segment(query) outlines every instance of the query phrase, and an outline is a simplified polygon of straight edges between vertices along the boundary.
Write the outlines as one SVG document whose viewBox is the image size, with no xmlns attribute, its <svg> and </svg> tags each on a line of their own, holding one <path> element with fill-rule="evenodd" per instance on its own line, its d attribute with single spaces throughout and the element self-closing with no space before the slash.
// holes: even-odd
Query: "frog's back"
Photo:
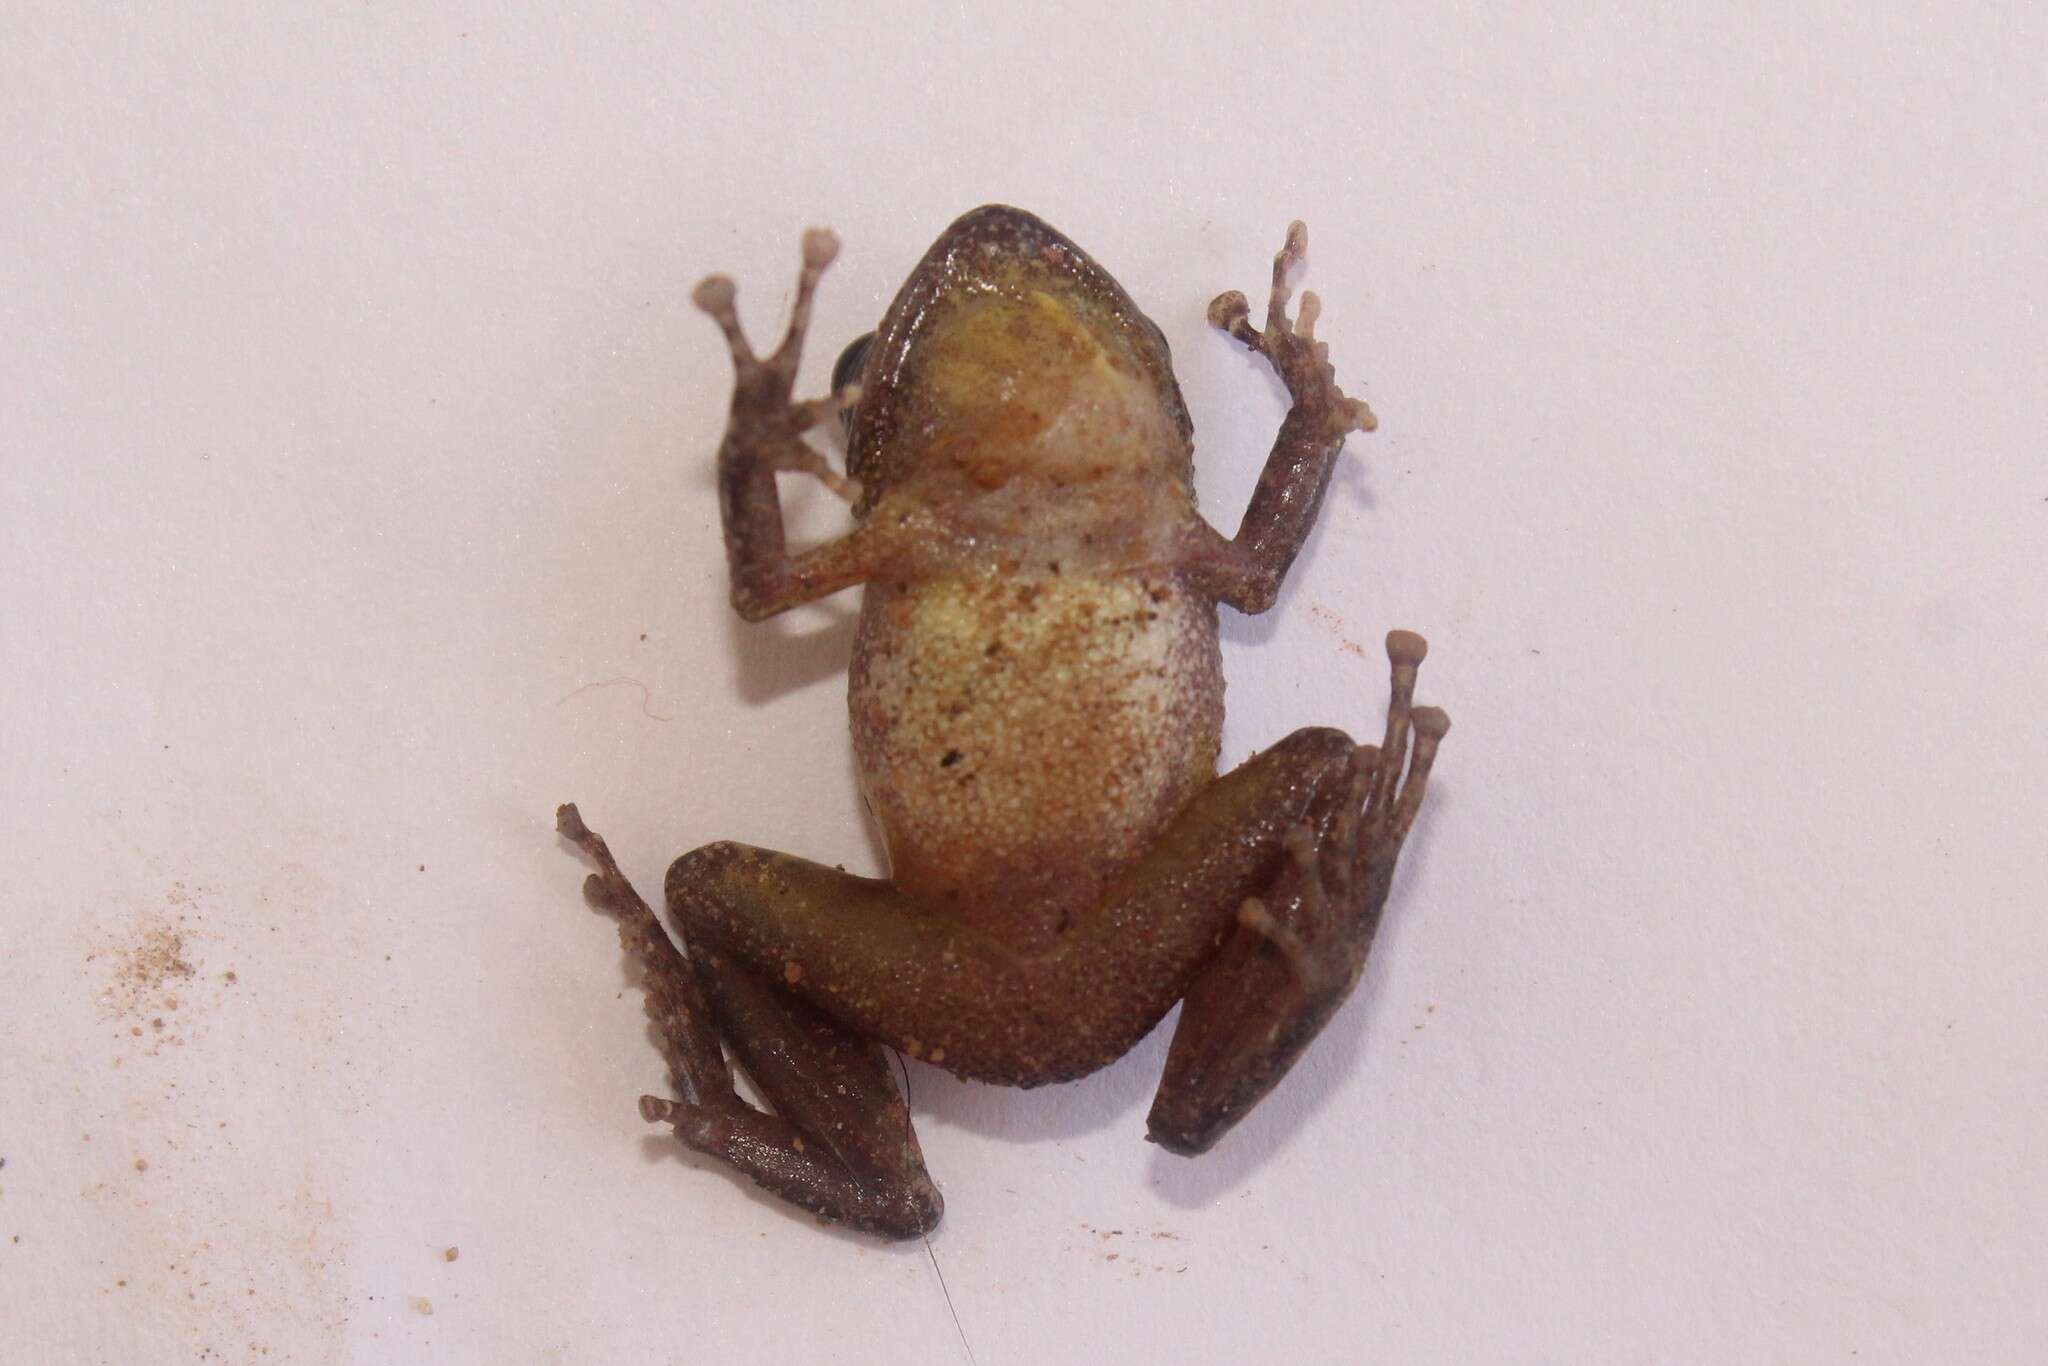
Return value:
<svg viewBox="0 0 2048 1366">
<path fill-rule="evenodd" d="M 982 572 L 868 586 L 850 683 L 853 734 L 866 795 L 887 842 L 895 881 L 904 891 L 947 899 L 969 916 L 1001 921 L 1025 943 L 1039 941 L 1096 898 L 1109 877 L 1140 853 L 1215 771 L 1222 719 L 1222 688 L 1214 606 L 1168 570 L 1101 576 Z"/>
</svg>

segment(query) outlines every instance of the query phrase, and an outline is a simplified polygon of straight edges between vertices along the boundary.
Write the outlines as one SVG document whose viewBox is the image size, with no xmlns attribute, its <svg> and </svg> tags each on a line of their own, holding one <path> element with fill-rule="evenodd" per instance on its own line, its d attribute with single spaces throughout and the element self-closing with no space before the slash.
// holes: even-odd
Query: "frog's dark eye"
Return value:
<svg viewBox="0 0 2048 1366">
<path fill-rule="evenodd" d="M 871 332 L 859 337 L 846 346 L 836 361 L 832 371 L 831 386 L 835 393 L 844 388 L 859 377 L 875 335 Z"/>
</svg>

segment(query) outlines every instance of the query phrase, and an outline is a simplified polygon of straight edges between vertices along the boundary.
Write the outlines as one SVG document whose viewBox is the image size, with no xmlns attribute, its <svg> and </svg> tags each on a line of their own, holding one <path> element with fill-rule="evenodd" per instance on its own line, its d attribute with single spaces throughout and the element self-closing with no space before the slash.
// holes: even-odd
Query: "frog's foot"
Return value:
<svg viewBox="0 0 2048 1366">
<path fill-rule="evenodd" d="M 884 1237 L 915 1237 L 936 1226 L 943 1209 L 881 1050 L 793 997 L 715 954 L 684 957 L 622 873 L 602 838 L 589 830 L 572 804 L 558 810 L 558 830 L 599 867 L 585 883 L 586 898 L 618 920 L 622 945 L 643 971 L 646 1007 L 681 1100 L 641 1097 L 642 1118 L 670 1124 L 686 1146 L 727 1163 L 769 1191 L 807 1210 Z M 736 1093 L 720 1042 L 720 1030 L 734 1041 L 734 1053 L 774 1108 L 772 1115 L 750 1106 Z"/>
<path fill-rule="evenodd" d="M 802 435 L 850 409 L 860 398 L 859 384 L 843 383 L 830 397 L 800 402 L 792 400 L 793 388 L 817 285 L 839 250 L 838 238 L 828 230 L 813 228 L 804 233 L 798 289 L 787 331 L 778 348 L 765 359 L 756 356 L 741 328 L 735 308 L 736 288 L 731 278 L 716 274 L 701 281 L 692 293 L 693 302 L 713 318 L 725 336 L 735 366 L 736 378 L 727 435 L 720 459 L 759 462 L 774 470 L 810 474 L 848 502 L 859 500 L 859 483 L 839 473 Z"/>
<path fill-rule="evenodd" d="M 1290 224 L 1282 249 L 1276 254 L 1263 329 L 1251 326 L 1249 301 L 1240 290 L 1222 293 L 1211 304 L 1207 315 L 1211 324 L 1269 359 L 1300 409 L 1322 427 L 1337 435 L 1353 430 L 1371 432 L 1377 421 L 1367 404 L 1344 394 L 1337 384 L 1326 344 L 1314 338 L 1314 325 L 1320 311 L 1320 299 L 1312 292 L 1303 293 L 1296 320 L 1286 314 L 1291 292 L 1288 276 L 1306 255 L 1306 227 L 1301 221 Z"/>
<path fill-rule="evenodd" d="M 1370 940 L 1370 927 L 1361 942 L 1355 917 L 1364 912 L 1376 918 L 1400 850 L 1420 808 L 1437 751 L 1449 728 L 1449 717 L 1439 708 L 1413 706 L 1413 693 L 1419 667 L 1427 652 L 1427 642 L 1415 632 L 1395 629 L 1385 640 L 1391 666 L 1390 702 L 1383 743 L 1361 746 L 1355 751 L 1350 789 L 1327 828 L 1319 831 L 1304 823 L 1289 832 L 1291 899 L 1285 903 L 1295 914 L 1284 922 L 1269 916 L 1254 925 L 1266 925 L 1306 992 L 1331 989 L 1348 992 Z M 1320 950 L 1339 942 L 1355 943 L 1358 953 L 1351 974 L 1332 975 L 1332 956 Z"/>
<path fill-rule="evenodd" d="M 1390 703 L 1385 737 L 1381 746 L 1361 748 L 1359 768 L 1373 773 L 1371 789 L 1361 811 L 1353 851 L 1355 879 L 1368 885 L 1383 874 L 1390 877 L 1395 861 L 1420 808 L 1437 751 L 1451 724 L 1447 713 L 1440 708 L 1413 705 L 1413 693 L 1419 666 L 1426 656 L 1428 643 L 1417 633 L 1398 629 L 1387 634 L 1386 647 L 1392 667 Z"/>
<path fill-rule="evenodd" d="M 1378 924 L 1401 846 L 1420 808 L 1435 755 L 1450 722 L 1442 710 L 1412 706 L 1414 684 L 1427 644 L 1413 632 L 1395 631 L 1387 639 L 1393 682 L 1384 743 L 1356 749 L 1350 781 L 1317 805 L 1285 836 L 1286 860 L 1268 891 L 1239 908 L 1237 929 L 1187 992 L 1160 1088 L 1148 1121 L 1149 1137 L 1176 1153 L 1193 1154 L 1205 1151 L 1283 1077 L 1356 985 Z"/>
<path fill-rule="evenodd" d="M 678 1092 L 694 1103 L 711 1104 L 733 1095 L 731 1075 L 718 1041 L 713 1014 L 695 973 L 663 929 L 656 916 L 619 869 L 605 841 L 585 825 L 574 803 L 558 808 L 557 831 L 579 849 L 599 868 L 583 884 L 587 902 L 616 918 L 622 947 L 642 972 L 645 1007 Z"/>
<path fill-rule="evenodd" d="M 641 1115 L 650 1122 L 670 1124 L 684 1145 L 729 1165 L 771 1193 L 815 1214 L 887 1238 L 911 1238 L 935 1228 L 944 1212 L 942 1198 L 925 1167 L 907 1107 L 898 1094 L 883 1051 L 769 981 L 715 953 L 697 957 L 720 1024 L 743 1066 L 774 1108 L 769 1114 L 732 1096 L 712 1105 L 679 1104 L 651 1096 L 641 1097 Z"/>
</svg>

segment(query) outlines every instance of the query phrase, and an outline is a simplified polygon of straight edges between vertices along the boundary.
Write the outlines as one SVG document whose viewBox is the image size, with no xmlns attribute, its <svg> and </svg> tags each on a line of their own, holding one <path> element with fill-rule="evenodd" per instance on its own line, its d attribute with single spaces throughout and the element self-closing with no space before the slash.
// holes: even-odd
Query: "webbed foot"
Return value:
<svg viewBox="0 0 2048 1366">
<path fill-rule="evenodd" d="M 1430 770 L 1450 721 L 1441 709 L 1412 706 L 1414 684 L 1427 644 L 1413 632 L 1395 631 L 1386 640 L 1393 673 L 1385 740 L 1355 750 L 1351 778 L 1287 832 L 1287 860 L 1269 890 L 1240 907 L 1237 929 L 1187 992 L 1160 1088 L 1147 1122 L 1150 1139 L 1187 1156 L 1205 1151 L 1275 1086 L 1348 996 L 1360 977 L 1378 925 L 1401 847 L 1421 806 Z"/>
<path fill-rule="evenodd" d="M 888 1238 L 917 1237 L 938 1225 L 944 1203 L 924 1166 L 911 1121 L 880 1049 L 738 965 L 715 956 L 686 958 L 618 867 L 604 840 L 586 827 L 573 803 L 558 808 L 556 828 L 598 866 L 585 883 L 586 899 L 618 920 L 621 944 L 642 969 L 647 1008 L 680 1099 L 641 1096 L 641 1118 L 669 1125 L 688 1148 L 725 1163 L 769 1191 L 815 1214 Z M 749 1105 L 734 1089 L 722 1037 L 774 1108 L 772 1114 Z"/>
</svg>

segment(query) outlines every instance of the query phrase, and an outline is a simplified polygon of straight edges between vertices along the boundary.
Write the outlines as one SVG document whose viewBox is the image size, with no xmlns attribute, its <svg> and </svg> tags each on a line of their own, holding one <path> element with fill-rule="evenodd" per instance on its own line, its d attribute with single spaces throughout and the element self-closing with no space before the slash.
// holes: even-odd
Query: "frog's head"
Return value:
<svg viewBox="0 0 2048 1366">
<path fill-rule="evenodd" d="M 848 471 L 862 482 L 864 515 L 887 490 L 914 481 L 929 497 L 971 497 L 1027 476 L 1061 488 L 1130 480 L 1189 482 L 1191 425 L 1174 378 L 1165 338 L 1113 279 L 1068 239 L 1028 212 L 990 205 L 961 217 L 940 236 L 908 279 L 875 333 L 850 346 L 835 369 L 834 386 L 859 380 L 863 394 L 850 418 Z"/>
</svg>

